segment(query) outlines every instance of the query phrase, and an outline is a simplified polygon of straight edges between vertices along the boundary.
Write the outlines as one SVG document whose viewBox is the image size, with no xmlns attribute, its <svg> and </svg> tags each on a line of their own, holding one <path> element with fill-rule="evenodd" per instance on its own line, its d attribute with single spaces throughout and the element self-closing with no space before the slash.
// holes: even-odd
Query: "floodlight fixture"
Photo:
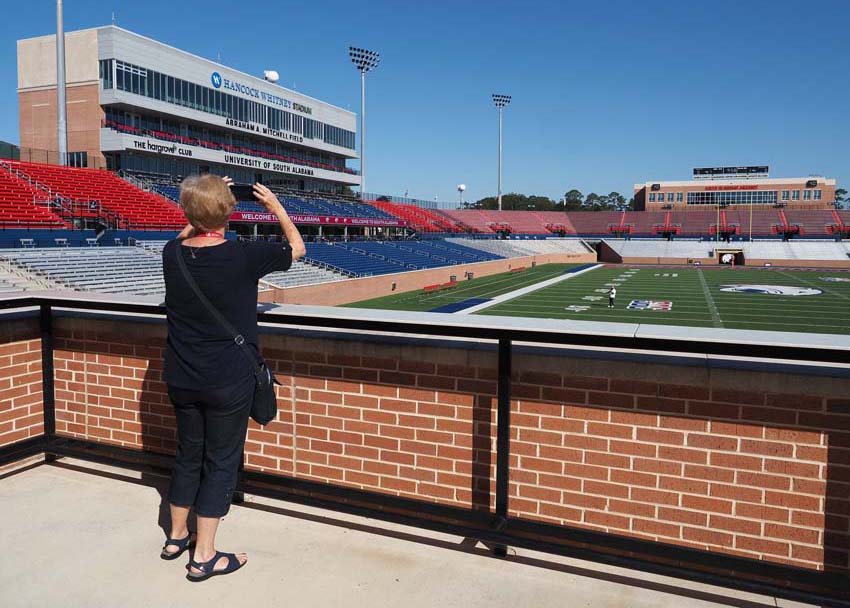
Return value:
<svg viewBox="0 0 850 608">
<path fill-rule="evenodd" d="M 376 68 L 380 62 L 380 54 L 377 52 L 357 47 L 349 46 L 349 55 L 352 62 L 361 74 L 361 102 L 360 147 L 360 191 L 361 199 L 364 199 L 366 177 L 365 162 L 365 74 L 370 71 Z"/>
<path fill-rule="evenodd" d="M 493 94 L 492 97 L 493 101 L 497 108 L 501 109 L 507 106 L 511 101 L 512 97 L 509 95 L 497 94 Z"/>
<path fill-rule="evenodd" d="M 367 72 L 377 67 L 380 62 L 380 55 L 378 52 L 351 46 L 353 47 L 349 47 L 349 55 L 353 64 L 362 72 Z"/>
</svg>

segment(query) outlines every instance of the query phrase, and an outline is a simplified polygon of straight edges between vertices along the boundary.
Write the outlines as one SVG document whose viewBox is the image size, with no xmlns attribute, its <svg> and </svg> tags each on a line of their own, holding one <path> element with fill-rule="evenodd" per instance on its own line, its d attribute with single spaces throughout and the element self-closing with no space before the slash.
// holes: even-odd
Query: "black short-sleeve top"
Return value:
<svg viewBox="0 0 850 608">
<path fill-rule="evenodd" d="M 258 350 L 257 309 L 258 280 L 263 276 L 274 271 L 285 271 L 291 266 L 292 258 L 290 245 L 280 243 L 227 241 L 219 245 L 204 247 L 188 247 L 175 240 L 168 242 L 163 251 L 163 271 L 166 289 L 166 303 L 168 335 L 164 366 L 164 380 L 169 386 L 195 390 L 221 388 L 244 380 L 251 370 L 248 360 L 233 339 L 198 300 L 182 274 L 174 252 L 183 255 L 189 271 L 202 292 L 227 320 L 242 334 L 249 345 Z"/>
</svg>

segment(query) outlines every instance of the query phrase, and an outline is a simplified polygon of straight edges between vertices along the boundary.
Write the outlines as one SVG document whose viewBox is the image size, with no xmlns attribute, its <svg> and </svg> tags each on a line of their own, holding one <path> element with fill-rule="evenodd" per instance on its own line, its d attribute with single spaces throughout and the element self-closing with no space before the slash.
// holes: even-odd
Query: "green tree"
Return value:
<svg viewBox="0 0 850 608">
<path fill-rule="evenodd" d="M 838 188 L 835 192 L 835 204 L 836 208 L 842 209 L 850 206 L 850 198 L 848 198 L 848 191 L 844 188 Z"/>
<path fill-rule="evenodd" d="M 597 211 L 601 209 L 602 205 L 602 197 L 595 193 L 591 191 L 585 198 L 582 204 L 582 209 L 584 210 Z"/>
<path fill-rule="evenodd" d="M 564 196 L 565 204 L 561 206 L 562 209 L 569 210 L 577 210 L 582 209 L 582 207 L 584 196 L 578 189 L 570 189 Z"/>
<path fill-rule="evenodd" d="M 626 200 L 620 193 L 616 192 L 612 192 L 607 195 L 606 200 L 606 206 L 608 210 L 612 210 L 621 211 L 626 210 L 627 206 Z"/>
<path fill-rule="evenodd" d="M 548 211 L 557 209 L 557 204 L 548 197 L 536 195 L 529 196 L 517 193 L 507 193 L 502 196 L 502 210 L 543 211 Z M 480 199 L 470 206 L 475 209 L 494 210 L 498 208 L 498 201 L 496 197 L 491 196 Z"/>
</svg>

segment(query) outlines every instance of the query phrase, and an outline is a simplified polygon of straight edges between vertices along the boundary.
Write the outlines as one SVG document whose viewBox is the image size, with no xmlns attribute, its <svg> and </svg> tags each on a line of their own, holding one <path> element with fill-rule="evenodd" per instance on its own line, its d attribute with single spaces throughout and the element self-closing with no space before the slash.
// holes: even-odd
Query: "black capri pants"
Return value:
<svg viewBox="0 0 850 608">
<path fill-rule="evenodd" d="M 191 390 L 169 387 L 168 392 L 175 409 L 178 435 L 178 444 L 168 497 L 169 502 L 177 506 L 193 507 L 196 515 L 213 518 L 222 517 L 228 513 L 241 464 L 255 384 L 254 376 L 248 375 L 243 383 L 223 388 L 210 390 Z"/>
</svg>

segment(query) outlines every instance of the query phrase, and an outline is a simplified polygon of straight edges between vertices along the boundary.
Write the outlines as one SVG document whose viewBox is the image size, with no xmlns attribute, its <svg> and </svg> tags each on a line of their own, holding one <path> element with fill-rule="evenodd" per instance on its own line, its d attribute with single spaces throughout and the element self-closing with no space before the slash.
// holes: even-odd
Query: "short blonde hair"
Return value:
<svg viewBox="0 0 850 608">
<path fill-rule="evenodd" d="M 229 187 L 221 177 L 213 174 L 188 176 L 181 184 L 180 197 L 180 203 L 189 222 L 194 228 L 210 230 L 225 227 L 236 204 L 236 200 Z"/>
</svg>

